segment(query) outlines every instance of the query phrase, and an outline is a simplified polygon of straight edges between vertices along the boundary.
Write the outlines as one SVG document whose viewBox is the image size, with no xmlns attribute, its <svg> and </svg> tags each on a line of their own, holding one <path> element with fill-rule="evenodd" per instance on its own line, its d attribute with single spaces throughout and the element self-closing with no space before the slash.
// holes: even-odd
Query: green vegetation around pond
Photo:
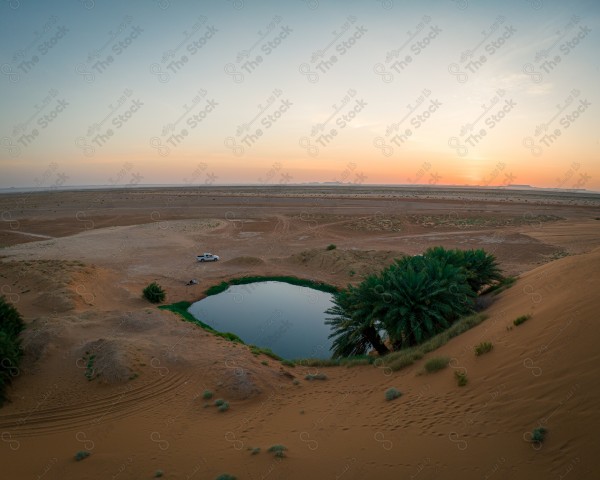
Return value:
<svg viewBox="0 0 600 480">
<path fill-rule="evenodd" d="M 219 294 L 226 290 L 230 285 L 242 285 L 261 282 L 274 281 L 288 283 L 293 285 L 306 287 L 333 294 L 339 291 L 339 290 L 336 286 L 322 282 L 291 276 L 247 276 L 243 277 L 235 278 L 222 282 L 207 289 L 205 293 L 207 296 Z"/>
</svg>

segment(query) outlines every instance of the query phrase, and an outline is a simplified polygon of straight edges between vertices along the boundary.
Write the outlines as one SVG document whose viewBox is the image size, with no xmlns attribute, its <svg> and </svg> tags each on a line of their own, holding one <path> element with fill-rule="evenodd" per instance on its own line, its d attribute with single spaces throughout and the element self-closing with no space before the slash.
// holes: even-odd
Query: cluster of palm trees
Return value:
<svg viewBox="0 0 600 480">
<path fill-rule="evenodd" d="M 447 250 L 442 247 L 429 248 L 423 255 L 402 257 L 378 274 L 369 275 L 357 286 L 350 286 L 334 294 L 334 306 L 325 312 L 332 316 L 325 321 L 333 328 L 329 338 L 333 338 L 332 352 L 334 358 L 365 354 L 373 348 L 382 356 L 391 351 L 418 344 L 449 327 L 457 319 L 473 311 L 475 307 L 475 299 L 482 288 L 503 279 L 495 257 L 482 250 Z"/>
</svg>

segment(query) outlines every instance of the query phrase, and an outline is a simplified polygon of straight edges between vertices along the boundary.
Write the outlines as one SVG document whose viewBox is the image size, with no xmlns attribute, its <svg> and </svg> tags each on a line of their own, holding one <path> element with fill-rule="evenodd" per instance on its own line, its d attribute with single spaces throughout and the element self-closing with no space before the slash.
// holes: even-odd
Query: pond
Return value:
<svg viewBox="0 0 600 480">
<path fill-rule="evenodd" d="M 221 293 L 207 297 L 191 305 L 188 311 L 196 318 L 221 332 L 230 332 L 236 334 L 246 343 L 268 348 L 285 359 L 316 358 L 331 358 L 330 348 L 332 343 L 328 336 L 332 330 L 324 322 L 327 317 L 325 311 L 332 306 L 332 294 L 309 288 L 276 281 L 266 281 L 241 285 L 232 285 Z"/>
</svg>

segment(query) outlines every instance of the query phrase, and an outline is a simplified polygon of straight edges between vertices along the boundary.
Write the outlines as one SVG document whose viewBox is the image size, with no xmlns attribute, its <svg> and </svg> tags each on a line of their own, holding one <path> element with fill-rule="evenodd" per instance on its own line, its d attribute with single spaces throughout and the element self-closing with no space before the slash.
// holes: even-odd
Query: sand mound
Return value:
<svg viewBox="0 0 600 480">
<path fill-rule="evenodd" d="M 85 366 L 85 375 L 88 380 L 93 380 L 97 378 L 101 383 L 112 384 L 116 384 L 123 383 L 130 379 L 132 373 L 124 345 L 120 342 L 115 340 L 107 340 L 102 338 L 87 343 L 80 349 L 79 354 L 78 366 Z"/>
<path fill-rule="evenodd" d="M 218 392 L 225 397 L 237 400 L 245 400 L 256 396 L 261 393 L 261 389 L 257 385 L 254 380 L 255 374 L 248 369 L 239 368 L 235 369 L 225 369 L 220 376 L 221 380 L 218 384 Z"/>
<path fill-rule="evenodd" d="M 323 271 L 332 274 L 343 273 L 360 276 L 379 271 L 385 266 L 393 262 L 394 258 L 399 258 L 404 254 L 396 251 L 364 250 L 351 250 L 335 249 L 331 250 L 315 249 L 306 250 L 282 259 L 276 259 L 280 262 L 292 266 L 300 266 Z"/>
</svg>

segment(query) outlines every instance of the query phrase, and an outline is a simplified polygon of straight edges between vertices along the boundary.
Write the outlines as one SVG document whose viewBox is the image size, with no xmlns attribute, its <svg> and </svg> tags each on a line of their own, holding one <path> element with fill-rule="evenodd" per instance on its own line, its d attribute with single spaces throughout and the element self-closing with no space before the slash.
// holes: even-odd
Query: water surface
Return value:
<svg viewBox="0 0 600 480">
<path fill-rule="evenodd" d="M 332 306 L 332 294 L 309 288 L 276 281 L 267 281 L 243 285 L 233 285 L 220 294 L 210 296 L 191 305 L 188 311 L 196 318 L 219 331 L 236 333 L 245 343 L 269 348 L 282 357 L 287 359 L 310 358 L 331 358 L 331 340 L 327 338 L 331 331 L 324 321 L 327 316 L 324 312 Z"/>
</svg>

